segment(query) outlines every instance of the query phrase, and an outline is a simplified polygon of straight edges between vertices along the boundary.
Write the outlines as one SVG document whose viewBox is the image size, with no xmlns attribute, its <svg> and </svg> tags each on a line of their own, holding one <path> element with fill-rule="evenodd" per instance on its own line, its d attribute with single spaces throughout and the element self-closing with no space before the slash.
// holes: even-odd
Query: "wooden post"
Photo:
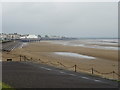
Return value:
<svg viewBox="0 0 120 90">
<path fill-rule="evenodd" d="M 77 65 L 73 66 L 75 67 L 75 71 L 76 73 L 76 69 Z"/>
<path fill-rule="evenodd" d="M 32 58 L 31 56 L 31 60 L 32 62 Z"/>
<path fill-rule="evenodd" d="M 94 74 L 94 71 L 92 67 L 92 74 Z"/>
</svg>

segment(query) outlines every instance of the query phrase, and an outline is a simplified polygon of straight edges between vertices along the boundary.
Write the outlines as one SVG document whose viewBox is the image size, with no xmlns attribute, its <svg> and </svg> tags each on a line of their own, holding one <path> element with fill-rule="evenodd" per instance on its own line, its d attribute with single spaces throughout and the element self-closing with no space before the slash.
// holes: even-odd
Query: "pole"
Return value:
<svg viewBox="0 0 120 90">
<path fill-rule="evenodd" d="M 32 62 L 32 58 L 31 56 L 31 60 Z"/>
<path fill-rule="evenodd" d="M 92 74 L 94 74 L 94 71 L 92 67 Z"/>
<path fill-rule="evenodd" d="M 73 66 L 75 67 L 75 71 L 76 73 L 76 69 L 77 65 Z"/>
</svg>

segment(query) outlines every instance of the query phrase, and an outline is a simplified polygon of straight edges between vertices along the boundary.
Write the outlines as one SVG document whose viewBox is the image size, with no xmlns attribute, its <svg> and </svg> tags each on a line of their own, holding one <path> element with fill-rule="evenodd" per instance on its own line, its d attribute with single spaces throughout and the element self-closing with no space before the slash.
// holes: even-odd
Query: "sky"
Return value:
<svg viewBox="0 0 120 90">
<path fill-rule="evenodd" d="M 6 3 L 2 3 L 2 32 L 9 33 L 31 34 L 39 34 L 43 36 L 44 35 L 55 35 L 59 36 L 76 37 L 112 37 L 110 38 L 118 37 L 118 4 L 115 2 L 4 2 Z"/>
</svg>

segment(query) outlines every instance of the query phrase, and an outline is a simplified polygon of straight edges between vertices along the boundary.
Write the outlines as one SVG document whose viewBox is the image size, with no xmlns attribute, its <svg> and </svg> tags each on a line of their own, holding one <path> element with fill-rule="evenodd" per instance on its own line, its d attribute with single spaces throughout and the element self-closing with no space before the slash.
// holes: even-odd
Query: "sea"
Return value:
<svg viewBox="0 0 120 90">
<path fill-rule="evenodd" d="M 96 39 L 91 38 L 93 39 L 89 38 L 91 39 L 88 38 L 85 38 L 83 39 L 69 40 L 64 40 L 66 41 L 62 40 L 64 41 L 58 41 L 60 40 L 53 42 L 51 43 L 53 43 L 65 45 L 79 47 L 95 48 L 99 49 L 114 50 L 120 50 L 119 40 L 120 40 L 120 39 L 118 39 L 114 38 L 115 39 L 109 38 L 111 39 L 107 38 L 108 39 L 104 38 L 106 39 L 102 38 L 103 39 L 99 38 L 98 40 L 98 38 Z"/>
</svg>

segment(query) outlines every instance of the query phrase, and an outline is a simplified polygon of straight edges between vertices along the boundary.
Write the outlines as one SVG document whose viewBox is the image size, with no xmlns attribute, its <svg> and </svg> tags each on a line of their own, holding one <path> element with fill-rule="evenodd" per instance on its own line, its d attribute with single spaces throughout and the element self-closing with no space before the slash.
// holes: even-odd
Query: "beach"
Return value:
<svg viewBox="0 0 120 90">
<path fill-rule="evenodd" d="M 88 43 L 89 39 L 87 42 L 87 44 L 85 40 L 78 40 L 80 41 L 74 40 L 64 41 L 60 40 L 56 41 L 55 40 L 53 41 L 42 41 L 38 42 L 24 43 L 21 47 L 17 48 L 10 52 L 3 52 L 2 55 L 3 60 L 7 60 L 8 58 L 12 58 L 14 62 L 15 61 L 20 61 L 20 55 L 25 56 L 29 59 L 33 61 L 33 62 L 42 63 L 42 61 L 47 63 L 43 63 L 46 64 L 47 64 L 60 68 L 62 68 L 75 71 L 74 70 L 74 68 L 68 68 L 66 67 L 71 67 L 75 65 L 77 65 L 77 72 L 91 73 L 91 69 L 93 68 L 95 70 L 100 72 L 101 73 L 108 73 L 114 71 L 117 73 L 118 71 L 118 50 L 116 50 L 117 44 L 115 43 L 110 43 L 106 42 L 98 43 L 97 42 L 93 43 Z M 113 74 L 100 74 L 96 72 L 93 73 L 100 76 L 101 76 L 105 78 L 114 79 L 118 79 L 118 77 L 115 73 L 114 77 Z M 64 65 L 65 66 L 58 64 L 58 62 Z M 21 60 L 24 60 L 24 58 L 21 58 Z"/>
</svg>

